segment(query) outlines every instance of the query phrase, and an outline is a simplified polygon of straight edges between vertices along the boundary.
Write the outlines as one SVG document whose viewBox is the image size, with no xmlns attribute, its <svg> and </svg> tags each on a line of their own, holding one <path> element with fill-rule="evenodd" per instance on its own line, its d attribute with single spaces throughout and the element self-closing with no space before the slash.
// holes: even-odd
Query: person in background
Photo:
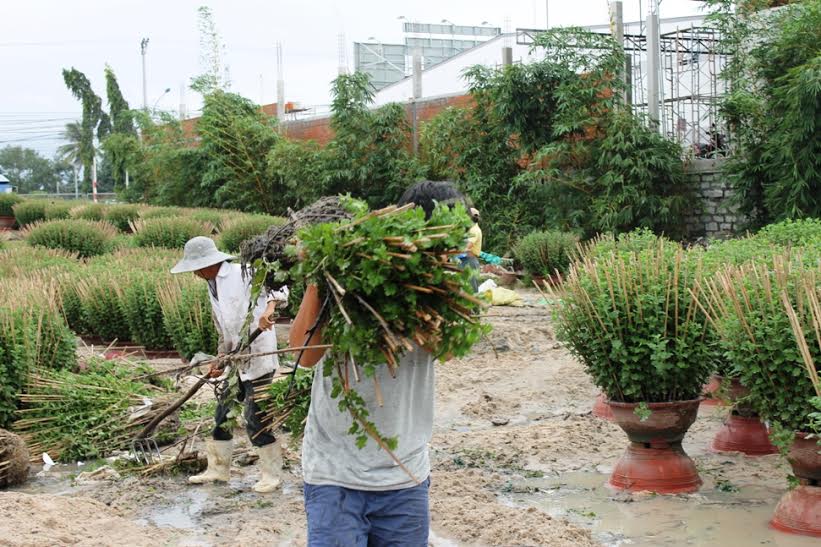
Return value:
<svg viewBox="0 0 821 547">
<path fill-rule="evenodd" d="M 183 259 L 171 269 L 171 273 L 192 272 L 208 284 L 213 319 L 219 336 L 218 353 L 223 356 L 238 347 L 241 342 L 241 330 L 251 303 L 251 277 L 243 275 L 241 266 L 230 262 L 234 257 L 219 251 L 211 238 L 198 236 L 185 243 Z M 234 363 L 241 367 L 238 402 L 243 405 L 247 433 L 259 456 L 260 479 L 252 488 L 259 493 L 273 492 L 281 484 L 282 462 L 281 446 L 267 429 L 263 414 L 254 399 L 254 388 L 270 383 L 278 365 L 277 355 L 266 355 Z M 223 383 L 215 414 L 215 426 L 207 443 L 207 469 L 202 473 L 189 478 L 189 483 L 196 484 L 229 480 L 233 446 L 233 432 L 230 427 L 229 414 L 235 403 L 226 399 L 230 396 L 227 378 Z M 287 288 L 276 293 L 261 296 L 254 306 L 252 328 L 256 322 L 272 323 L 270 319 L 262 313 L 268 302 L 287 302 Z M 250 353 L 262 353 L 277 350 L 276 332 L 272 329 L 261 334 L 250 346 Z M 207 376 L 217 378 L 223 375 L 222 363 L 213 362 Z M 199 354 L 197 361 L 210 361 L 210 356 Z"/>
<path fill-rule="evenodd" d="M 332 378 L 323 376 L 322 366 L 316 367 L 302 448 L 302 464 L 309 547 L 340 546 L 400 546 L 427 547 L 429 532 L 429 509 L 430 461 L 428 447 L 432 433 L 434 410 L 434 372 L 436 359 L 428 349 L 416 345 L 403 356 L 393 378 L 387 366 L 375 366 L 375 378 L 381 386 L 384 407 L 376 404 L 375 382 L 361 382 L 356 389 L 368 406 L 370 418 L 383 435 L 401 439 L 395 454 L 413 478 L 371 440 L 360 450 L 348 432 L 352 422 L 350 414 L 340 410 L 337 401 L 331 397 Z M 402 196 L 398 205 L 413 203 L 424 210 L 428 219 L 437 203 L 454 204 L 465 199 L 452 183 L 424 181 L 411 186 Z M 290 331 L 290 346 L 322 344 L 322 328 L 307 339 L 309 331 L 318 319 L 321 303 L 317 287 L 309 285 Z M 324 350 L 314 349 L 305 352 L 298 365 L 313 368 L 324 358 Z"/>
<path fill-rule="evenodd" d="M 466 251 L 463 255 L 459 255 L 463 269 L 471 269 L 471 283 L 474 293 L 478 290 L 480 263 L 479 259 L 482 254 L 482 242 L 483 238 L 482 231 L 479 225 L 480 217 L 479 211 L 475 208 L 471 207 L 469 211 L 473 223 L 467 234 L 467 242 Z"/>
</svg>

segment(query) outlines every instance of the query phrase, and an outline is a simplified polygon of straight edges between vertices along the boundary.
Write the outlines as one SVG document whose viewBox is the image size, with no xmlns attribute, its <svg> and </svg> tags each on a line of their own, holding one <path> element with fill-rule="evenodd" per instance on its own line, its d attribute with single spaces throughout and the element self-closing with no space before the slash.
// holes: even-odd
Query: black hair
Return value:
<svg viewBox="0 0 821 547">
<path fill-rule="evenodd" d="M 453 182 L 449 181 L 420 181 L 409 187 L 403 194 L 397 204 L 401 206 L 409 203 L 413 203 L 424 210 L 426 218 L 430 218 L 437 202 L 452 205 L 459 202 L 464 204 L 467 209 L 470 205 L 466 197 L 461 193 Z"/>
</svg>

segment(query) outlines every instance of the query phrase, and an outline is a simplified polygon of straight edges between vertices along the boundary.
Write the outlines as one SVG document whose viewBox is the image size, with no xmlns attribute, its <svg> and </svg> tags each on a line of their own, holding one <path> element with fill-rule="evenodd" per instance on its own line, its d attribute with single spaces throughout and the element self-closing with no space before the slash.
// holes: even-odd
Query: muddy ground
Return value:
<svg viewBox="0 0 821 547">
<path fill-rule="evenodd" d="M 705 405 L 685 441 L 685 449 L 695 459 L 705 484 L 698 494 L 677 496 L 628 495 L 606 488 L 607 474 L 626 446 L 626 437 L 616 426 L 591 416 L 590 409 L 597 392 L 581 367 L 555 339 L 548 309 L 535 291 L 524 291 L 525 308 L 491 307 L 487 319 L 495 329 L 467 358 L 443 364 L 437 371 L 437 415 L 431 448 L 434 464 L 431 489 L 432 545 L 548 545 L 552 546 L 619 545 L 815 545 L 815 541 L 769 531 L 766 522 L 787 484 L 788 468 L 777 455 L 755 458 L 709 452 L 709 443 L 727 411 Z M 57 465 L 14 492 L 0 493 L 0 545 L 303 545 L 306 538 L 297 450 L 288 453 L 290 466 L 282 492 L 257 496 L 249 489 L 258 476 L 254 465 L 236 465 L 229 485 L 191 487 L 184 476 L 107 479 L 78 483 L 72 479 L 83 467 Z"/>
</svg>

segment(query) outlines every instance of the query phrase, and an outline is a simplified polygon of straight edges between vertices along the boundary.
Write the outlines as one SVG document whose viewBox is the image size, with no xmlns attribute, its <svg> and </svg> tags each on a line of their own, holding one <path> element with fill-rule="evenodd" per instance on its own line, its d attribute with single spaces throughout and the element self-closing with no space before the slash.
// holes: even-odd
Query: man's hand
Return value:
<svg viewBox="0 0 821 547">
<path fill-rule="evenodd" d="M 274 325 L 275 310 L 277 306 L 277 300 L 272 300 L 268 302 L 265 310 L 259 319 L 258 324 L 259 329 L 264 331 L 271 329 Z"/>
<path fill-rule="evenodd" d="M 211 364 L 209 369 L 205 376 L 208 378 L 216 378 L 220 377 L 223 373 L 223 366 L 221 361 L 215 359 Z M 217 358 L 222 358 L 226 354 L 220 353 Z"/>
</svg>

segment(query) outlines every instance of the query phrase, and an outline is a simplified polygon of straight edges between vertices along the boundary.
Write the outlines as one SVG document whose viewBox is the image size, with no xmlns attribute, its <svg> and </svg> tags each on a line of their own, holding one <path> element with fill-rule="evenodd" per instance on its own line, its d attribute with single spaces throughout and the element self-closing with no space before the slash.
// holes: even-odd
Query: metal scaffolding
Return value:
<svg viewBox="0 0 821 547">
<path fill-rule="evenodd" d="M 728 84 L 719 76 L 729 59 L 730 54 L 721 48 L 719 31 L 715 28 L 691 23 L 690 26 L 659 34 L 660 65 L 659 112 L 658 126 L 661 133 L 681 144 L 689 156 L 714 157 L 726 155 L 730 136 L 718 113 L 720 101 L 728 93 Z M 639 34 L 624 33 L 624 50 L 629 68 L 628 86 L 632 107 L 635 112 L 646 116 L 650 114 L 648 107 L 648 77 L 647 32 Z M 532 29 L 516 29 L 517 44 L 532 45 L 536 35 L 543 31 Z"/>
</svg>

